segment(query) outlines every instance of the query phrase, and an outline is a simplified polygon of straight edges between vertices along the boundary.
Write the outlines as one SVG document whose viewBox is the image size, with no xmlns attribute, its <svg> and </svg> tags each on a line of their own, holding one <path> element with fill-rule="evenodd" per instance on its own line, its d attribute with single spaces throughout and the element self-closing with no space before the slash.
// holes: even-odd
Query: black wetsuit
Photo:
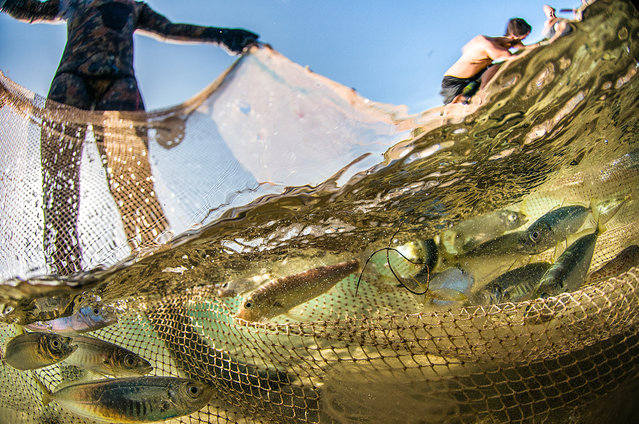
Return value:
<svg viewBox="0 0 639 424">
<path fill-rule="evenodd" d="M 63 20 L 67 22 L 67 43 L 47 98 L 82 109 L 133 111 L 145 109 L 133 71 L 133 33 L 139 30 L 166 40 L 179 41 L 196 41 L 218 43 L 237 53 L 258 38 L 256 34 L 240 29 L 232 29 L 173 23 L 153 10 L 145 2 L 130 0 L 48 0 L 43 2 L 36 0 L 6 0 L 1 10 L 16 18 L 29 22 L 53 22 Z"/>
</svg>

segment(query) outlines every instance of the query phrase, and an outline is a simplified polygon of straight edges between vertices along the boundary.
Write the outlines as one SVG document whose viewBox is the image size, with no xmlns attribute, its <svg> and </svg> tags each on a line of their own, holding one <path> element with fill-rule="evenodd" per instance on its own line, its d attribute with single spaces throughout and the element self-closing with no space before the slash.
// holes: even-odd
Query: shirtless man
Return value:
<svg viewBox="0 0 639 424">
<path fill-rule="evenodd" d="M 233 29 L 173 23 L 141 1 L 126 0 L 0 0 L 0 10 L 28 23 L 67 21 L 67 43 L 47 98 L 80 109 L 100 111 L 144 111 L 144 105 L 133 69 L 133 33 L 138 30 L 166 41 L 192 41 L 213 43 L 224 46 L 233 53 L 241 53 L 245 47 L 257 41 L 258 35 L 242 29 Z M 81 270 L 81 254 L 78 229 L 80 164 L 87 125 L 43 121 L 41 135 L 41 157 L 43 182 L 44 242 L 45 257 L 53 273 L 66 276 Z M 122 142 L 108 136 L 99 126 L 93 125 L 94 139 L 107 169 L 109 188 L 119 208 L 128 242 L 133 250 L 165 230 L 169 225 L 154 190 L 150 166 L 148 160 L 146 130 L 136 128 L 135 133 Z M 136 160 L 129 151 L 138 152 Z"/>
<path fill-rule="evenodd" d="M 442 89 L 440 93 L 444 98 L 444 104 L 461 102 L 468 103 L 470 98 L 475 94 L 481 85 L 482 75 L 495 60 L 511 60 L 514 56 L 508 49 L 515 47 L 523 47 L 522 40 L 528 36 L 532 27 L 524 20 L 520 18 L 512 18 L 508 23 L 505 36 L 499 37 L 493 37 L 478 35 L 468 42 L 462 49 L 462 56 L 446 72 L 441 85 Z"/>
</svg>

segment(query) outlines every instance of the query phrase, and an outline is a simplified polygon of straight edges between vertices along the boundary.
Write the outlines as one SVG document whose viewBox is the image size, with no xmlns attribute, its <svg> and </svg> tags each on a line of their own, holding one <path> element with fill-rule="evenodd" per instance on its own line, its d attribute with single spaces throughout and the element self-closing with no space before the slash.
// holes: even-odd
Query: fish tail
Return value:
<svg viewBox="0 0 639 424">
<path fill-rule="evenodd" d="M 598 220 L 596 223 L 596 230 L 595 230 L 597 234 L 600 234 L 606 231 L 607 227 L 606 229 L 604 222 L 602 220 Z"/>
<path fill-rule="evenodd" d="M 49 404 L 53 399 L 52 393 L 42 382 L 37 376 L 34 371 L 33 373 L 32 371 L 32 376 L 34 380 L 42 392 L 42 402 L 43 406 L 45 406 Z"/>
<path fill-rule="evenodd" d="M 605 223 L 609 221 L 609 219 L 603 220 L 598 212 L 597 208 L 593 208 L 595 209 L 592 209 L 593 214 L 593 218 L 591 223 L 592 225 L 595 229 L 595 233 L 598 235 L 606 231 L 608 229 L 605 225 Z"/>
<path fill-rule="evenodd" d="M 603 227 L 604 223 L 601 220 L 601 213 L 599 208 L 597 205 L 596 201 L 595 201 L 591 199 L 589 207 L 592 213 L 593 221 L 592 223 L 598 233 L 600 233 L 604 231 Z"/>
<path fill-rule="evenodd" d="M 601 212 L 596 202 L 591 199 L 590 205 L 590 209 L 592 212 L 594 220 L 597 224 L 597 228 L 604 228 L 603 225 L 610 221 L 626 203 L 631 197 L 631 195 L 625 195 L 623 199 L 615 208 L 609 215 L 604 218 L 601 217 Z M 598 230 L 600 233 L 604 231 L 603 229 Z"/>
</svg>

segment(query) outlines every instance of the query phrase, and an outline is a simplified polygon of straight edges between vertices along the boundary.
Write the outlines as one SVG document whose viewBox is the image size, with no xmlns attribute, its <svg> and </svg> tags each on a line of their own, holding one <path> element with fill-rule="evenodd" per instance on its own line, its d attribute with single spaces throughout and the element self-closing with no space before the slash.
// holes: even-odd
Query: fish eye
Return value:
<svg viewBox="0 0 639 424">
<path fill-rule="evenodd" d="M 252 307 L 252 303 L 250 301 L 246 301 L 248 302 L 245 302 L 244 307 L 246 308 L 250 308 Z"/>
<path fill-rule="evenodd" d="M 192 397 L 197 397 L 200 393 L 200 389 L 198 386 L 194 385 L 189 385 L 187 389 L 188 394 Z"/>
<path fill-rule="evenodd" d="M 228 282 L 224 282 L 221 287 L 223 288 L 227 288 L 228 286 Z"/>
<path fill-rule="evenodd" d="M 129 367 L 133 367 L 135 365 L 135 361 L 132 355 L 128 354 L 124 357 L 124 362 L 125 366 Z"/>
<path fill-rule="evenodd" d="M 512 213 L 509 214 L 507 219 L 512 222 L 516 221 L 517 217 L 516 214 Z"/>
<path fill-rule="evenodd" d="M 51 347 L 55 349 L 57 349 L 61 347 L 61 341 L 57 338 L 53 338 L 51 341 Z"/>
<path fill-rule="evenodd" d="M 92 310 L 93 314 L 98 315 L 99 315 L 100 311 L 100 309 L 96 307 L 95 306 Z"/>
<path fill-rule="evenodd" d="M 537 241 L 540 237 L 540 233 L 537 229 L 530 234 L 530 238 L 533 242 Z"/>
</svg>

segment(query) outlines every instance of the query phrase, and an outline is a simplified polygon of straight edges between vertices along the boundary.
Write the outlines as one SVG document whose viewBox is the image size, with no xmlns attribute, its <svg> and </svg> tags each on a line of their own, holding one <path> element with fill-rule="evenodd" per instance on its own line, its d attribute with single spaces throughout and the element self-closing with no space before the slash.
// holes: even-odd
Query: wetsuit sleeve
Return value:
<svg viewBox="0 0 639 424">
<path fill-rule="evenodd" d="M 190 42 L 210 42 L 224 45 L 233 52 L 238 53 L 242 51 L 244 47 L 256 41 L 259 36 L 249 31 L 238 29 L 220 28 L 188 24 L 174 23 L 162 15 L 154 11 L 146 3 L 141 3 L 142 8 L 138 18 L 137 28 L 150 35 L 165 41 Z"/>
<path fill-rule="evenodd" d="M 58 21 L 60 18 L 60 0 L 48 0 L 43 2 L 36 0 L 0 0 L 0 10 L 19 20 L 31 23 L 33 22 L 46 21 Z"/>
</svg>

